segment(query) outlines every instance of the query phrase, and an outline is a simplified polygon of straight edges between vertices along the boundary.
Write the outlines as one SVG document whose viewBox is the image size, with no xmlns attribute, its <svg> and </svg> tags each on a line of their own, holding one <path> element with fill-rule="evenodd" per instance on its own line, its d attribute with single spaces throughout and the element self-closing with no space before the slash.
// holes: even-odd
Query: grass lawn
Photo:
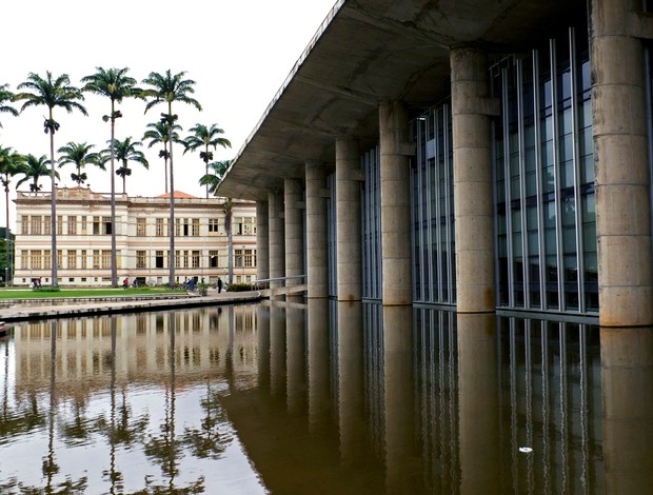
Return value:
<svg viewBox="0 0 653 495">
<path fill-rule="evenodd" d="M 164 287 L 152 287 L 130 288 L 126 289 L 120 288 L 103 288 L 93 289 L 63 288 L 57 291 L 51 291 L 48 286 L 40 290 L 24 289 L 0 288 L 0 300 L 5 299 L 37 299 L 60 298 L 97 297 L 117 296 L 124 297 L 148 295 L 158 295 L 176 293 L 180 293 L 180 291 Z"/>
</svg>

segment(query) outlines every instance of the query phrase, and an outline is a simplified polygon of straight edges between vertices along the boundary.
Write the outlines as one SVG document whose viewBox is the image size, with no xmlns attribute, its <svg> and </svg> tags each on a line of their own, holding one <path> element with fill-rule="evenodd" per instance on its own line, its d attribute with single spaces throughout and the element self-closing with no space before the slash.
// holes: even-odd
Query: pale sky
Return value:
<svg viewBox="0 0 653 495">
<path fill-rule="evenodd" d="M 166 0 L 114 0 L 110 3 L 81 0 L 37 0 L 29 2 L 14 0 L 3 6 L 3 27 L 0 31 L 0 43 L 3 52 L 0 73 L 0 84 L 8 84 L 11 92 L 33 72 L 43 77 L 49 69 L 55 76 L 68 73 L 72 84 L 81 87 L 80 78 L 96 72 L 96 68 L 129 68 L 129 75 L 140 83 L 151 71 L 163 73 L 169 68 L 173 74 L 185 71 L 185 78 L 196 81 L 194 97 L 204 107 L 202 112 L 182 103 L 173 104 L 173 112 L 179 115 L 183 138 L 195 124 L 218 124 L 232 143 L 232 149 L 218 148 L 213 155 L 218 161 L 233 158 L 249 135 L 336 0 L 188 0 L 181 2 Z M 76 110 L 71 114 L 60 108 L 55 109 L 54 119 L 62 125 L 55 135 L 55 150 L 69 142 L 94 144 L 93 152 L 109 147 L 110 127 L 101 117 L 110 112 L 109 100 L 86 92 L 83 103 L 89 114 L 88 118 Z M 49 136 L 42 131 L 47 107 L 30 107 L 18 117 L 0 113 L 0 145 L 11 147 L 22 154 L 49 155 Z M 158 157 L 160 146 L 149 148 L 145 143 L 141 148 L 150 163 L 149 172 L 137 163 L 129 162 L 133 174 L 126 179 L 128 195 L 154 196 L 164 193 L 163 160 Z M 164 104 L 158 104 L 144 114 L 145 102 L 130 99 L 119 107 L 124 116 L 116 121 L 116 138 L 141 140 L 146 124 L 158 121 L 161 113 L 167 110 Z M 177 145 L 174 150 L 175 189 L 204 198 L 206 190 L 197 184 L 204 172 L 204 164 L 199 157 L 199 151 L 183 153 L 183 146 Z M 110 192 L 109 174 L 87 165 L 88 183 L 95 192 Z M 59 170 L 62 186 L 77 186 L 70 177 L 75 167 L 68 165 Z M 5 225 L 4 199 L 0 204 L 0 225 Z M 122 180 L 116 176 L 116 193 L 122 192 Z M 50 181 L 44 178 L 42 190 L 50 191 Z M 11 228 L 15 226 L 12 202 L 10 206 Z M 15 178 L 11 188 L 10 198 L 15 198 Z M 26 182 L 20 190 L 30 189 Z"/>
</svg>

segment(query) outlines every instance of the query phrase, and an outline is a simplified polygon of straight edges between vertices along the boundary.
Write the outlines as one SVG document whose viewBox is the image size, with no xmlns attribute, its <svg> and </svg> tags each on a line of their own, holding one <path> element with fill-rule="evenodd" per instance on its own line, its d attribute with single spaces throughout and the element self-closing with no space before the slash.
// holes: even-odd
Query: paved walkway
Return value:
<svg viewBox="0 0 653 495">
<path fill-rule="evenodd" d="M 72 301 L 65 298 L 41 299 L 34 301 L 35 305 L 30 305 L 28 301 L 22 300 L 19 304 L 6 308 L 0 308 L 0 321 L 8 322 L 30 320 L 35 320 L 60 317 L 70 317 L 159 310 L 171 308 L 179 308 L 230 304 L 260 300 L 264 297 L 258 291 L 246 292 L 223 292 L 218 294 L 216 290 L 210 289 L 205 297 L 193 294 L 162 296 L 128 297 L 112 297 L 82 298 Z"/>
</svg>

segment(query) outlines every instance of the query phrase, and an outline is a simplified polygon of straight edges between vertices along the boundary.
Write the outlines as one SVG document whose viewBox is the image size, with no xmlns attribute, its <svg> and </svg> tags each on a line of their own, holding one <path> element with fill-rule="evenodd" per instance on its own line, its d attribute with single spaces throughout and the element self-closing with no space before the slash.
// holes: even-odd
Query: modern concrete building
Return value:
<svg viewBox="0 0 653 495">
<path fill-rule="evenodd" d="M 111 206 L 109 194 L 95 193 L 89 188 L 57 188 L 57 236 L 58 286 L 96 286 L 111 284 Z M 136 280 L 152 285 L 168 284 L 169 278 L 169 236 L 170 200 L 169 193 L 156 197 L 129 197 L 125 194 L 116 194 L 116 232 L 117 266 L 119 282 L 128 276 L 132 283 Z M 228 276 L 228 239 L 224 224 L 224 198 L 203 199 L 175 191 L 175 277 L 181 284 L 186 278 L 198 277 L 198 281 L 213 284 L 220 275 L 226 283 Z M 19 192 L 15 201 L 17 212 L 16 261 L 13 285 L 28 285 L 36 278 L 40 278 L 43 285 L 50 284 L 51 270 L 51 216 L 50 192 Z M 248 201 L 233 201 L 232 209 L 233 282 L 250 282 L 256 279 L 256 204 Z"/>
<path fill-rule="evenodd" d="M 300 255 L 309 298 L 330 296 L 342 300 L 377 299 L 387 306 L 423 303 L 455 307 L 459 314 L 522 311 L 597 319 L 603 326 L 640 326 L 653 324 L 652 180 L 653 128 L 652 70 L 653 6 L 647 1 L 612 0 L 568 1 L 511 1 L 341 0 L 336 3 L 234 161 L 217 194 L 258 201 L 259 246 L 269 246 L 268 263 L 260 265 L 259 278 L 295 275 Z"/>
</svg>

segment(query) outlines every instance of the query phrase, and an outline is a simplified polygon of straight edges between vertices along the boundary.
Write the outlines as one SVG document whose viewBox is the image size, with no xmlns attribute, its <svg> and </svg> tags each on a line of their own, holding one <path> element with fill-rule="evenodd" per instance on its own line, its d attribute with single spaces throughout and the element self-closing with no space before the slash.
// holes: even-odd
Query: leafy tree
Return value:
<svg viewBox="0 0 653 495">
<path fill-rule="evenodd" d="M 175 260 L 174 237 L 175 233 L 174 200 L 174 179 L 173 142 L 172 135 L 177 115 L 173 114 L 173 101 L 191 105 L 201 111 L 202 107 L 198 101 L 190 96 L 194 93 L 195 80 L 184 79 L 185 71 L 173 75 L 169 69 L 163 74 L 152 72 L 142 81 L 150 88 L 143 91 L 143 95 L 150 100 L 146 104 L 145 113 L 159 103 L 167 104 L 167 113 L 162 113 L 162 120 L 168 124 L 169 143 L 170 185 L 170 216 L 169 227 L 170 241 L 169 264 L 169 284 L 175 284 Z"/>
<path fill-rule="evenodd" d="M 110 101 L 110 114 L 102 117 L 105 122 L 110 121 L 110 142 L 112 146 L 110 154 L 110 183 L 111 205 L 111 278 L 113 287 L 118 287 L 117 266 L 117 258 L 115 216 L 115 199 L 114 154 L 113 145 L 115 141 L 115 120 L 122 117 L 122 113 L 115 108 L 117 103 L 121 103 L 124 98 L 133 97 L 142 98 L 142 90 L 136 87 L 137 80 L 127 75 L 128 68 L 115 68 L 105 69 L 101 67 L 96 67 L 97 73 L 82 78 L 83 90 L 102 96 L 108 97 Z"/>
<path fill-rule="evenodd" d="M 71 85 L 68 74 L 63 74 L 57 77 L 53 77 L 51 72 L 47 70 L 45 79 L 35 73 L 30 73 L 26 81 L 18 85 L 19 90 L 23 89 L 27 90 L 14 95 L 17 101 L 25 100 L 21 107 L 21 112 L 29 107 L 42 105 L 48 107 L 48 116 L 44 122 L 44 132 L 50 136 L 50 159 L 49 163 L 51 171 L 51 253 L 52 258 L 51 271 L 52 286 L 56 287 L 58 283 L 58 278 L 56 258 L 57 249 L 56 236 L 56 178 L 54 152 L 54 135 L 61 125 L 54 120 L 54 108 L 62 106 L 69 114 L 74 110 L 78 110 L 84 115 L 88 115 L 85 107 L 78 101 L 83 101 L 84 97 L 80 89 Z"/>
<path fill-rule="evenodd" d="M 0 87 L 0 113 L 8 113 L 14 116 L 18 116 L 18 112 L 15 108 L 5 103 L 13 101 L 15 95 L 7 88 L 10 87 L 6 84 L 2 84 Z M 0 121 L 0 128 L 2 128 L 2 125 Z"/>
<path fill-rule="evenodd" d="M 99 154 L 91 151 L 94 145 L 85 143 L 80 143 L 71 142 L 59 148 L 58 152 L 62 154 L 59 159 L 58 163 L 60 168 L 68 164 L 73 164 L 76 168 L 76 173 L 71 173 L 72 180 L 80 186 L 87 180 L 87 174 L 81 170 L 88 164 L 94 165 L 104 170 L 105 166 L 101 163 Z"/>
<path fill-rule="evenodd" d="M 147 169 L 149 169 L 149 163 L 143 152 L 137 149 L 143 144 L 139 141 L 132 142 L 132 137 L 128 137 L 122 141 L 117 139 L 116 139 L 111 148 L 113 151 L 116 159 L 120 161 L 122 165 L 117 169 L 115 173 L 122 178 L 123 186 L 123 194 L 126 193 L 126 177 L 131 175 L 131 170 L 128 166 L 128 161 L 133 161 L 141 164 Z M 106 153 L 107 149 L 103 151 Z"/>
<path fill-rule="evenodd" d="M 211 146 L 214 150 L 219 146 L 226 148 L 231 148 L 231 142 L 227 139 L 220 136 L 225 132 L 215 124 L 208 125 L 197 124 L 189 130 L 192 134 L 187 137 L 184 141 L 185 150 L 184 154 L 188 151 L 194 151 L 200 148 L 204 148 L 200 152 L 200 158 L 205 164 L 205 175 L 209 174 L 209 164 L 213 159 L 213 154 L 210 150 Z M 206 196 L 208 199 L 209 193 L 209 184 L 206 187 Z"/>
<path fill-rule="evenodd" d="M 227 233 L 228 283 L 230 286 L 233 282 L 233 236 L 232 227 L 233 203 L 231 198 L 224 198 L 223 207 L 225 232 Z M 226 160 L 209 164 L 209 169 L 213 172 L 206 174 L 200 178 L 199 184 L 207 186 L 212 194 L 215 194 L 218 186 L 232 162 L 232 160 Z"/>
<path fill-rule="evenodd" d="M 142 140 L 149 140 L 148 148 L 150 148 L 157 144 L 163 144 L 163 149 L 159 151 L 159 157 L 164 159 L 165 193 L 168 193 L 168 161 L 170 154 L 168 150 L 168 141 L 171 137 L 168 130 L 169 124 L 165 121 L 158 121 L 158 122 L 146 124 L 147 129 L 144 134 Z M 181 126 L 174 124 L 172 131 L 172 143 L 179 143 L 183 142 L 180 138 L 177 131 L 181 131 Z"/>
<path fill-rule="evenodd" d="M 24 156 L 24 161 L 21 167 L 20 174 L 25 176 L 17 182 L 16 187 L 17 187 L 26 182 L 31 180 L 30 191 L 36 193 L 41 190 L 42 186 L 38 183 L 40 178 L 50 176 L 51 170 L 49 166 L 50 161 L 45 154 L 37 158 L 35 155 L 29 154 Z M 58 172 L 55 172 L 55 177 L 58 181 L 60 177 Z"/>
<path fill-rule="evenodd" d="M 11 272 L 10 268 L 9 215 L 9 187 L 12 178 L 21 172 L 24 157 L 10 148 L 5 148 L 0 145 L 0 181 L 4 187 L 5 195 L 6 220 L 4 254 L 5 252 L 5 284 L 9 283 Z"/>
</svg>

